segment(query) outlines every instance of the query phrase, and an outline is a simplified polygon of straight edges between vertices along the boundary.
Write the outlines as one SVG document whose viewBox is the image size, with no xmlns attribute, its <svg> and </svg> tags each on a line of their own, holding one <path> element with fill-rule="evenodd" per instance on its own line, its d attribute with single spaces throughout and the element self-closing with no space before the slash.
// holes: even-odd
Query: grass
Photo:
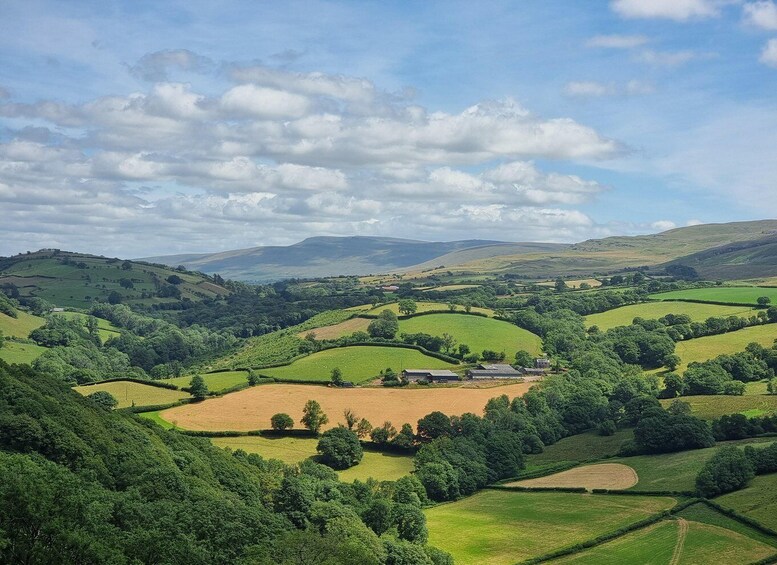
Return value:
<svg viewBox="0 0 777 565">
<path fill-rule="evenodd" d="M 721 286 L 719 287 L 704 288 L 673 291 L 650 295 L 650 297 L 659 300 L 695 300 L 757 305 L 757 299 L 760 297 L 769 297 L 773 303 L 777 303 L 777 288 L 769 287 L 757 287 L 753 286 L 741 287 L 729 287 Z"/>
<path fill-rule="evenodd" d="M 150 412 L 145 412 L 137 414 L 142 418 L 150 420 L 156 423 L 165 429 L 174 429 L 175 425 L 163 419 L 160 415 L 160 411 L 154 411 Z"/>
<path fill-rule="evenodd" d="M 477 288 L 481 285 L 473 284 L 451 284 L 437 287 L 433 287 L 423 290 L 428 291 L 437 291 L 441 292 L 446 291 L 454 291 L 468 289 L 473 288 Z"/>
<path fill-rule="evenodd" d="M 351 319 L 335 324 L 301 332 L 297 334 L 299 338 L 304 338 L 308 334 L 312 332 L 318 340 L 330 340 L 349 335 L 358 331 L 367 331 L 369 325 L 372 320 L 364 318 L 351 318 Z"/>
<path fill-rule="evenodd" d="M 46 351 L 46 348 L 33 344 L 15 342 L 6 340 L 2 344 L 0 348 L 0 359 L 9 364 L 31 364 Z"/>
<path fill-rule="evenodd" d="M 509 322 L 476 316 L 449 314 L 429 314 L 399 321 L 400 333 L 425 333 L 438 336 L 447 333 L 453 336 L 459 344 L 465 344 L 469 346 L 471 351 L 479 353 L 486 349 L 499 352 L 504 350 L 508 362 L 513 359 L 517 351 L 523 349 L 536 356 L 541 353 L 542 342 L 540 337 Z"/>
<path fill-rule="evenodd" d="M 268 458 L 278 459 L 288 464 L 294 464 L 318 455 L 316 448 L 319 439 L 311 438 L 297 438 L 293 437 L 271 438 L 252 436 L 226 438 L 212 438 L 212 443 L 217 446 L 243 450 L 250 453 L 257 453 L 263 457 Z M 364 481 L 371 477 L 377 480 L 394 481 L 410 473 L 413 469 L 412 457 L 404 455 L 389 454 L 372 451 L 365 451 L 363 459 L 358 465 L 342 471 L 338 471 L 338 475 L 342 481 L 351 482 L 358 479 Z"/>
<path fill-rule="evenodd" d="M 113 395 L 118 401 L 117 409 L 134 406 L 148 406 L 168 404 L 191 396 L 186 392 L 167 389 L 129 381 L 113 381 L 104 383 L 73 387 L 76 391 L 86 396 L 97 391 L 106 391 Z"/>
<path fill-rule="evenodd" d="M 115 326 L 107 320 L 100 318 L 96 318 L 98 322 L 98 334 L 103 344 L 111 338 L 116 337 L 118 338 L 121 334 L 121 329 Z M 85 323 L 89 315 L 77 312 L 57 312 L 52 315 L 61 316 L 73 320 L 79 320 Z"/>
<path fill-rule="evenodd" d="M 219 373 L 201 374 L 210 392 L 219 392 L 247 382 L 248 373 L 245 371 L 228 371 Z M 178 386 L 179 388 L 188 387 L 192 379 L 193 375 L 178 377 L 164 380 L 164 382 Z"/>
<path fill-rule="evenodd" d="M 681 357 L 681 364 L 677 370 L 683 372 L 689 363 L 694 361 L 701 362 L 711 359 L 723 354 L 731 354 L 743 351 L 749 343 L 755 342 L 767 347 L 771 347 L 777 337 L 777 324 L 765 324 L 750 327 L 728 333 L 704 337 L 678 342 L 675 348 L 675 353 Z"/>
<path fill-rule="evenodd" d="M 739 396 L 717 395 L 699 395 L 697 396 L 683 396 L 678 399 L 690 403 L 692 414 L 703 419 L 710 420 L 725 415 L 740 413 L 750 416 L 748 417 L 777 413 L 777 395 L 749 395 Z M 664 407 L 668 406 L 674 399 L 667 399 L 659 401 Z"/>
<path fill-rule="evenodd" d="M 666 520 L 646 528 L 633 532 L 602 545 L 574 555 L 552 562 L 562 564 L 619 565 L 623 563 L 658 564 L 674 563 L 672 555 L 679 544 L 679 558 L 676 562 L 681 565 L 716 563 L 750 563 L 770 556 L 774 551 L 772 547 L 736 532 L 713 525 L 691 522 L 687 523 L 687 531 L 681 544 L 677 543 L 682 523 L 675 520 Z"/>
<path fill-rule="evenodd" d="M 602 436 L 594 431 L 587 432 L 562 439 L 555 444 L 545 447 L 543 454 L 527 455 L 527 468 L 531 469 L 551 466 L 560 463 L 600 459 L 616 455 L 624 441 L 628 440 L 633 438 L 633 431 L 629 429 L 619 430 L 612 436 Z"/>
<path fill-rule="evenodd" d="M 715 501 L 723 506 L 738 511 L 772 529 L 777 531 L 777 472 L 772 474 L 755 477 L 747 488 L 721 496 Z"/>
<path fill-rule="evenodd" d="M 535 493 L 487 490 L 456 502 L 436 506 L 426 511 L 430 544 L 449 552 L 458 564 L 509 564 L 584 541 L 635 522 L 672 507 L 676 500 L 666 497 L 631 497 L 588 495 L 561 493 Z"/>
<path fill-rule="evenodd" d="M 678 513 L 678 516 L 693 521 L 717 526 L 728 529 L 777 548 L 777 537 L 766 534 L 748 525 L 727 516 L 705 504 L 699 503 L 690 506 Z"/>
<path fill-rule="evenodd" d="M 690 316 L 693 321 L 703 321 L 710 317 L 722 317 L 735 316 L 747 318 L 758 313 L 753 308 L 738 306 L 724 306 L 712 304 L 703 304 L 687 302 L 652 302 L 625 306 L 604 312 L 587 316 L 586 323 L 588 327 L 596 325 L 600 330 L 604 331 L 617 326 L 631 325 L 634 318 L 639 317 L 646 319 L 657 319 L 670 314 L 678 315 L 683 314 Z"/>
<path fill-rule="evenodd" d="M 448 303 L 432 302 L 416 302 L 417 312 L 449 311 Z M 399 315 L 398 303 L 391 303 L 379 305 L 368 311 L 369 314 L 378 314 L 384 310 L 390 310 L 396 314 Z M 472 307 L 471 311 L 485 314 L 489 316 L 494 316 L 494 311 L 488 308 Z M 457 305 L 455 310 L 464 312 L 464 307 L 461 305 Z"/>
<path fill-rule="evenodd" d="M 600 463 L 593 465 L 581 466 L 547 476 L 507 483 L 507 486 L 585 488 L 590 491 L 596 489 L 625 490 L 635 485 L 638 480 L 636 472 L 630 467 L 621 463 Z"/>
<path fill-rule="evenodd" d="M 325 350 L 302 358 L 287 366 L 260 370 L 262 374 L 277 378 L 302 381 L 327 382 L 331 380 L 331 373 L 334 368 L 340 368 L 346 381 L 361 382 L 373 379 L 383 370 L 390 367 L 398 373 L 407 368 L 430 369 L 448 369 L 453 367 L 450 363 L 425 355 L 415 350 L 403 348 L 371 346 L 352 346 Z"/>
<path fill-rule="evenodd" d="M 3 313 L 0 313 L 0 333 L 7 337 L 27 338 L 31 332 L 45 324 L 45 319 L 27 313 L 23 311 L 16 311 L 18 317 L 14 318 Z"/>
</svg>

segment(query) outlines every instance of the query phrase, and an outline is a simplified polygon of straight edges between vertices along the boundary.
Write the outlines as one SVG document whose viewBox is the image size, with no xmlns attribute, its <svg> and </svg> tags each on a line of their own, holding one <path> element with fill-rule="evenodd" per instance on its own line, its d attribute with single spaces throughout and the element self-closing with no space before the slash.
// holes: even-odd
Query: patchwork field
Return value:
<svg viewBox="0 0 777 565">
<path fill-rule="evenodd" d="M 118 401 L 117 409 L 133 406 L 149 406 L 167 404 L 186 398 L 190 398 L 189 393 L 162 388 L 129 381 L 114 381 L 90 385 L 78 386 L 73 389 L 85 396 L 98 391 L 106 391 L 113 395 Z"/>
<path fill-rule="evenodd" d="M 697 503 L 683 509 L 676 515 L 690 521 L 708 524 L 721 527 L 741 534 L 771 546 L 777 549 L 777 536 L 770 535 L 756 528 L 725 515 L 716 509 L 701 503 Z M 716 500 L 720 504 L 720 499 Z"/>
<path fill-rule="evenodd" d="M 722 287 L 716 287 L 684 290 L 661 293 L 650 295 L 650 298 L 658 300 L 695 300 L 757 305 L 757 299 L 760 297 L 769 297 L 773 303 L 777 304 L 777 288 L 773 287 Z"/>
<path fill-rule="evenodd" d="M 449 311 L 448 303 L 436 302 L 416 302 L 418 312 Z M 378 314 L 384 310 L 390 310 L 396 314 L 399 315 L 398 303 L 390 303 L 377 306 L 368 311 L 369 314 Z M 472 307 L 470 311 L 478 312 L 492 316 L 494 315 L 494 311 L 488 308 Z M 455 309 L 459 311 L 464 311 L 464 306 L 458 304 Z"/>
<path fill-rule="evenodd" d="M 690 404 L 693 415 L 710 420 L 724 415 L 742 413 L 749 417 L 770 414 L 777 412 L 777 395 L 751 395 L 739 396 L 717 395 L 701 395 L 697 396 L 684 396 L 679 399 Z M 665 399 L 660 401 L 665 407 L 672 403 L 672 399 Z"/>
<path fill-rule="evenodd" d="M 438 410 L 450 415 L 459 415 L 469 411 L 480 415 L 489 398 L 505 394 L 512 398 L 521 395 L 529 389 L 530 382 L 490 388 L 468 388 L 464 387 L 403 389 L 397 388 L 362 388 L 342 389 L 318 386 L 289 384 L 270 384 L 251 388 L 195 404 L 184 405 L 163 411 L 160 415 L 167 422 L 176 422 L 180 428 L 195 430 L 232 430 L 245 431 L 269 428 L 271 416 L 279 412 L 286 412 L 295 420 L 295 427 L 302 427 L 299 423 L 305 403 L 311 399 L 318 401 L 329 418 L 329 428 L 344 422 L 343 413 L 344 409 L 352 409 L 361 417 L 367 418 L 373 425 L 379 425 L 386 421 L 391 421 L 397 429 L 404 423 L 415 425 L 419 419 L 432 412 Z"/>
<path fill-rule="evenodd" d="M 663 521 L 643 529 L 633 532 L 602 545 L 562 559 L 552 561 L 552 563 L 564 564 L 619 565 L 624 563 L 688 565 L 693 564 L 722 563 L 751 563 L 767 557 L 774 553 L 774 548 L 738 533 L 717 526 L 678 519 Z"/>
<path fill-rule="evenodd" d="M 429 314 L 399 321 L 400 333 L 425 333 L 438 336 L 447 333 L 453 336 L 459 344 L 465 344 L 469 346 L 471 351 L 479 353 L 486 349 L 505 352 L 507 361 L 513 360 L 516 352 L 523 349 L 534 355 L 540 355 L 542 342 L 540 337 L 526 330 L 508 322 L 463 314 Z"/>
<path fill-rule="evenodd" d="M 598 489 L 625 490 L 637 484 L 638 476 L 634 469 L 627 465 L 619 463 L 604 463 L 574 468 L 566 471 L 543 477 L 512 482 L 506 486 L 539 487 L 562 487 L 585 488 L 589 490 Z"/>
<path fill-rule="evenodd" d="M 723 506 L 733 509 L 755 520 L 772 529 L 777 531 L 777 473 L 755 477 L 747 488 L 721 496 L 715 501 Z"/>
<path fill-rule="evenodd" d="M 590 315 L 585 318 L 586 327 L 598 326 L 600 330 L 605 331 L 611 328 L 619 326 L 630 325 L 635 317 L 640 317 L 646 319 L 657 319 L 670 314 L 678 315 L 683 314 L 690 316 L 693 321 L 703 321 L 710 317 L 722 317 L 735 316 L 747 318 L 758 313 L 758 310 L 750 307 L 734 306 L 727 306 L 686 302 L 652 302 L 625 306 L 601 313 Z"/>
<path fill-rule="evenodd" d="M 201 374 L 207 386 L 209 391 L 219 392 L 247 382 L 248 373 L 245 371 L 228 371 L 219 373 Z M 165 379 L 164 382 L 177 386 L 180 388 L 189 386 L 193 375 L 187 375 L 187 376 Z"/>
<path fill-rule="evenodd" d="M 331 380 L 331 373 L 334 368 L 340 368 L 346 381 L 362 382 L 376 378 L 381 370 L 390 368 L 398 373 L 407 368 L 428 369 L 450 369 L 454 367 L 449 363 L 423 354 L 413 349 L 375 346 L 354 346 L 325 350 L 299 359 L 290 365 L 275 368 L 261 369 L 260 374 L 283 379 L 306 381 L 327 382 Z"/>
<path fill-rule="evenodd" d="M 290 437 L 274 438 L 250 436 L 226 438 L 212 438 L 212 443 L 220 447 L 228 447 L 235 450 L 240 449 L 250 453 L 256 453 L 266 458 L 278 459 L 288 464 L 293 464 L 318 455 L 316 448 L 318 440 L 314 438 L 298 438 Z M 337 471 L 341 480 L 351 482 L 358 479 L 364 481 L 371 477 L 377 480 L 396 480 L 410 473 L 413 469 L 412 456 L 365 451 L 363 459 L 359 464 L 344 471 Z"/>
<path fill-rule="evenodd" d="M 351 319 L 332 325 L 305 331 L 298 334 L 298 337 L 304 338 L 311 332 L 315 335 L 316 339 L 323 340 L 330 340 L 339 338 L 353 333 L 359 331 L 366 331 L 371 321 L 370 319 L 364 318 L 351 318 Z"/>
<path fill-rule="evenodd" d="M 40 327 L 45 324 L 45 319 L 37 316 L 34 316 L 23 311 L 17 311 L 17 317 L 15 318 L 0 312 L 0 331 L 4 336 L 8 337 L 27 338 L 31 331 Z"/>
<path fill-rule="evenodd" d="M 13 342 L 5 340 L 0 348 L 0 359 L 10 364 L 30 364 L 46 351 L 46 348 L 33 344 Z"/>
<path fill-rule="evenodd" d="M 613 436 L 601 436 L 597 432 L 592 431 L 564 438 L 552 445 L 546 447 L 542 453 L 534 455 L 528 455 L 526 459 L 527 469 L 536 469 L 555 465 L 560 463 L 584 461 L 611 457 L 617 454 L 623 442 L 633 439 L 633 431 L 630 429 L 618 430 Z"/>
<path fill-rule="evenodd" d="M 777 324 L 765 324 L 741 329 L 737 331 L 678 342 L 675 348 L 675 353 L 681 357 L 681 364 L 677 370 L 683 372 L 689 363 L 695 361 L 702 362 L 723 354 L 730 354 L 744 351 L 746 346 L 752 342 L 756 342 L 766 347 L 772 346 L 777 336 Z"/>
<path fill-rule="evenodd" d="M 625 526 L 672 507 L 676 500 L 666 497 L 632 497 L 551 493 L 539 493 L 487 490 L 456 502 L 437 506 L 426 510 L 429 533 L 429 543 L 451 553 L 457 564 L 510 564 L 584 541 Z M 464 531 L 467 535 L 454 535 Z"/>
<path fill-rule="evenodd" d="M 121 333 L 120 329 L 107 320 L 101 318 L 97 318 L 98 324 L 98 334 L 102 342 L 104 343 L 113 337 L 119 337 Z M 52 315 L 64 317 L 70 319 L 76 319 L 85 323 L 88 317 L 86 314 L 75 312 L 57 312 Z"/>
</svg>

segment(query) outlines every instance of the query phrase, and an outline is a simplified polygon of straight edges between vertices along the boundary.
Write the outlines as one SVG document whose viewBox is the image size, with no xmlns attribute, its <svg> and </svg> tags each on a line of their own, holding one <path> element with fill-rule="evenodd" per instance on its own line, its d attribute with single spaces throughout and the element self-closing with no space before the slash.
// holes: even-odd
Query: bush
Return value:
<svg viewBox="0 0 777 565">
<path fill-rule="evenodd" d="M 363 456 L 363 449 L 356 434 L 344 427 L 340 426 L 329 430 L 323 433 L 317 447 L 317 451 L 321 454 L 321 462 L 335 469 L 346 469 L 359 463 Z"/>
<path fill-rule="evenodd" d="M 744 488 L 755 475 L 753 464 L 744 452 L 732 446 L 727 446 L 719 449 L 704 466 L 697 476 L 696 481 L 696 487 L 700 495 L 710 498 L 725 493 L 730 492 Z"/>
<path fill-rule="evenodd" d="M 293 419 L 289 415 L 285 413 L 277 413 L 271 417 L 271 426 L 273 430 L 282 431 L 293 427 L 294 423 Z"/>
<path fill-rule="evenodd" d="M 106 391 L 98 391 L 88 395 L 87 398 L 93 402 L 98 406 L 102 408 L 107 410 L 111 410 L 117 406 L 118 402 L 115 397 Z"/>
</svg>

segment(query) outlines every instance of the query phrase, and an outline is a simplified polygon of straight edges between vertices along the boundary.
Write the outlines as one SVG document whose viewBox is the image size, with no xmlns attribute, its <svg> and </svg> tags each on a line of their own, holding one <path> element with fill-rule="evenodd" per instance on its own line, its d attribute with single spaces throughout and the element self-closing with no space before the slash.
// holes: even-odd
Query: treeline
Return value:
<svg viewBox="0 0 777 565">
<path fill-rule="evenodd" d="M 696 488 L 700 495 L 710 498 L 726 493 L 742 489 L 757 475 L 777 472 L 777 443 L 773 443 L 765 447 L 753 446 L 747 446 L 742 450 L 733 446 L 726 446 L 719 449 L 705 464 L 696 477 Z"/>
<path fill-rule="evenodd" d="M 755 343 L 748 346 L 746 351 L 728 355 L 721 355 L 713 359 L 703 362 L 691 362 L 682 377 L 672 371 L 664 376 L 664 388 L 661 393 L 662 398 L 672 398 L 679 396 L 728 394 L 726 395 L 742 395 L 745 391 L 745 383 L 774 377 L 774 369 L 759 355 L 762 347 Z"/>
</svg>

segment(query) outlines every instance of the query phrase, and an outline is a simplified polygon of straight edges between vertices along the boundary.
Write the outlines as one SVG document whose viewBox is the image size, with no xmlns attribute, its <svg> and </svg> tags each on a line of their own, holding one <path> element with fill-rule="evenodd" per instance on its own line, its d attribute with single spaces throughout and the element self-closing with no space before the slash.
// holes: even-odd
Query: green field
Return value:
<svg viewBox="0 0 777 565">
<path fill-rule="evenodd" d="M 0 331 L 4 336 L 8 337 L 27 338 L 31 331 L 40 327 L 45 324 L 45 319 L 27 313 L 23 311 L 17 311 L 17 317 L 15 318 L 0 312 Z"/>
<path fill-rule="evenodd" d="M 119 337 L 121 333 L 121 329 L 115 326 L 107 320 L 100 318 L 96 318 L 98 322 L 98 333 L 103 344 L 111 338 Z M 61 316 L 73 320 L 79 320 L 85 323 L 89 315 L 77 312 L 57 312 L 52 315 Z"/>
<path fill-rule="evenodd" d="M 708 524 L 728 529 L 769 545 L 773 547 L 777 547 L 777 536 L 773 536 L 763 532 L 751 526 L 725 515 L 716 509 L 702 503 L 697 503 L 685 508 L 676 515 L 690 521 Z"/>
<path fill-rule="evenodd" d="M 210 392 L 219 392 L 247 382 L 248 373 L 245 371 L 228 371 L 219 373 L 201 374 Z M 172 384 L 181 388 L 189 386 L 193 375 L 187 375 L 187 376 L 165 379 L 161 382 Z"/>
<path fill-rule="evenodd" d="M 552 445 L 545 447 L 543 453 L 526 456 L 527 469 L 531 470 L 555 465 L 561 463 L 594 460 L 615 456 L 624 442 L 633 438 L 633 431 L 630 429 L 618 430 L 613 436 L 601 436 L 596 431 L 591 431 L 564 438 Z"/>
<path fill-rule="evenodd" d="M 153 421 L 165 429 L 174 429 L 175 425 L 165 420 L 160 417 L 160 411 L 153 411 L 151 412 L 144 412 L 137 414 L 141 418 Z"/>
<path fill-rule="evenodd" d="M 30 364 L 47 350 L 46 348 L 33 344 L 13 342 L 5 340 L 0 348 L 0 359 L 10 364 Z"/>
<path fill-rule="evenodd" d="M 426 510 L 429 533 L 429 543 L 451 553 L 457 564 L 510 564 L 590 539 L 635 522 L 672 507 L 676 500 L 666 497 L 630 497 L 557 493 L 537 493 L 487 490 L 456 502 L 440 505 Z"/>
<path fill-rule="evenodd" d="M 113 395 L 118 401 L 117 409 L 133 406 L 149 406 L 169 404 L 185 398 L 190 398 L 189 393 L 128 381 L 113 381 L 109 382 L 74 387 L 74 390 L 86 396 L 97 391 L 106 391 Z"/>
<path fill-rule="evenodd" d="M 374 346 L 353 346 L 326 350 L 302 358 L 287 366 L 260 370 L 263 375 L 284 379 L 304 381 L 330 381 L 333 368 L 340 368 L 345 380 L 355 382 L 363 382 L 377 377 L 381 370 L 391 368 L 398 373 L 407 368 L 430 369 L 444 369 L 453 368 L 449 363 L 423 354 L 412 349 Z"/>
<path fill-rule="evenodd" d="M 758 310 L 749 307 L 735 306 L 726 306 L 711 304 L 703 304 L 687 302 L 652 302 L 625 306 L 604 312 L 587 316 L 585 320 L 587 327 L 596 326 L 603 331 L 619 326 L 631 325 L 634 318 L 639 317 L 646 319 L 658 319 L 669 314 L 679 315 L 684 314 L 690 316 L 693 321 L 703 321 L 710 317 L 722 317 L 735 316 L 748 318 L 757 314 Z"/>
<path fill-rule="evenodd" d="M 552 561 L 552 563 L 565 564 L 616 565 L 631 563 L 663 565 L 668 563 L 689 564 L 725 563 L 729 564 L 754 562 L 774 554 L 774 548 L 736 532 L 713 525 L 673 520 L 667 520 L 640 530 L 633 532 L 602 545 L 562 559 Z"/>
<path fill-rule="evenodd" d="M 777 395 L 749 395 L 739 396 L 717 395 L 699 395 L 697 396 L 684 396 L 679 399 L 690 404 L 693 415 L 709 420 L 725 415 L 742 413 L 750 417 L 777 413 Z M 668 406 L 674 399 L 665 399 L 660 401 L 664 407 Z"/>
<path fill-rule="evenodd" d="M 479 353 L 486 349 L 498 352 L 504 351 L 508 362 L 513 360 L 516 352 L 523 349 L 534 355 L 540 355 L 542 343 L 540 337 L 526 330 L 508 322 L 463 314 L 430 314 L 411 318 L 399 321 L 399 333 L 425 333 L 437 336 L 447 333 L 453 336 L 459 344 L 465 344 L 469 346 L 471 351 Z"/>
<path fill-rule="evenodd" d="M 257 453 L 263 457 L 268 458 L 278 459 L 288 464 L 294 464 L 318 455 L 316 448 L 318 440 L 314 438 L 298 438 L 292 437 L 272 438 L 253 436 L 224 438 L 212 438 L 213 445 L 243 450 L 250 453 Z M 338 475 L 342 481 L 351 482 L 358 479 L 364 481 L 371 477 L 377 480 L 383 480 L 390 481 L 398 479 L 410 473 L 413 469 L 412 457 L 403 455 L 391 454 L 369 451 L 365 451 L 363 459 L 359 464 L 344 471 L 338 471 Z"/>
<path fill-rule="evenodd" d="M 777 288 L 773 287 L 726 287 L 716 287 L 684 290 L 661 293 L 650 295 L 650 298 L 658 300 L 694 300 L 757 305 L 757 299 L 760 297 L 769 297 L 773 303 L 777 304 Z"/>
<path fill-rule="evenodd" d="M 772 474 L 755 477 L 747 488 L 721 496 L 715 501 L 723 506 L 738 511 L 772 529 L 777 531 L 777 472 Z"/>
<path fill-rule="evenodd" d="M 772 346 L 777 336 L 777 324 L 766 324 L 741 329 L 737 331 L 678 342 L 675 348 L 675 353 L 681 357 L 681 365 L 677 368 L 680 372 L 684 371 L 689 363 L 695 361 L 702 362 L 724 354 L 730 354 L 744 351 L 746 346 L 752 342 L 756 342 L 766 347 Z"/>
<path fill-rule="evenodd" d="M 417 312 L 424 312 L 445 311 L 449 310 L 448 304 L 439 302 L 426 302 L 421 301 L 416 302 Z M 378 314 L 384 310 L 389 310 L 399 315 L 398 303 L 390 303 L 377 306 L 368 311 L 369 314 Z M 485 314 L 489 316 L 494 316 L 494 311 L 488 308 L 472 307 L 471 311 Z M 464 306 L 458 304 L 456 310 L 464 312 Z"/>
</svg>

